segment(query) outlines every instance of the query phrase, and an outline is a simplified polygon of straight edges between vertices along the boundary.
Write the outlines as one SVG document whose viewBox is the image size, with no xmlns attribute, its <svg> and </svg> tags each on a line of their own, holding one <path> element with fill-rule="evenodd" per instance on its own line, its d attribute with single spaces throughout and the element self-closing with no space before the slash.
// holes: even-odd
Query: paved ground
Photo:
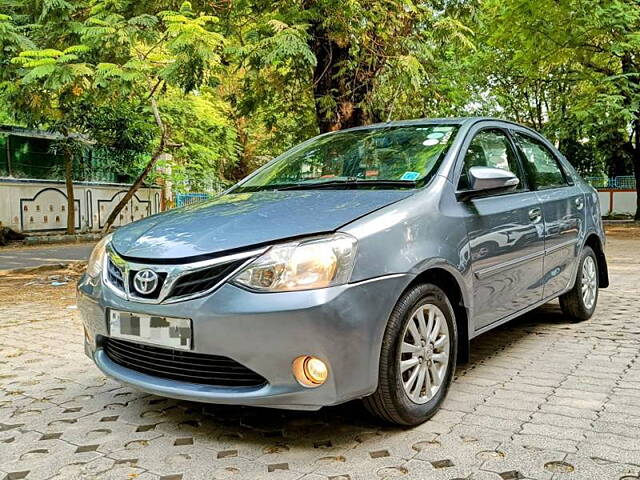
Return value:
<svg viewBox="0 0 640 480">
<path fill-rule="evenodd" d="M 49 246 L 37 246 L 20 248 L 10 247 L 0 248 L 0 271 L 11 269 L 63 263 L 71 261 L 83 261 L 87 260 L 95 243 L 81 243 L 79 244 Z"/>
<path fill-rule="evenodd" d="M 407 479 L 462 479 L 485 480 L 544 479 L 633 480 L 640 476 L 640 240 L 612 239 L 609 252 L 613 288 L 602 291 L 596 316 L 589 323 L 567 324 L 554 304 L 472 341 L 473 361 L 459 369 L 444 408 L 432 420 L 419 427 L 405 430 L 381 425 L 363 414 L 357 403 L 313 413 L 295 413 L 252 408 L 216 407 L 165 399 L 140 393 L 103 377 L 83 355 L 81 327 L 75 312 L 72 286 L 54 287 L 45 282 L 24 289 L 25 278 L 0 283 L 0 478 L 15 479 L 246 479 L 363 480 L 399 477 Z"/>
</svg>

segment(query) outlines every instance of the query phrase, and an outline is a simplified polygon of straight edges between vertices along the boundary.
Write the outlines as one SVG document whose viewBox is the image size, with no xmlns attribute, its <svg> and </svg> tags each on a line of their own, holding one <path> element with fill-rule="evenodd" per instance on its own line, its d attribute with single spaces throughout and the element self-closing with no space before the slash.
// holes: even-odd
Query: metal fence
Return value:
<svg viewBox="0 0 640 480">
<path fill-rule="evenodd" d="M 175 195 L 175 201 L 176 199 L 175 205 L 177 208 L 196 203 L 199 203 L 208 199 L 215 195 L 215 193 L 180 193 Z"/>
<path fill-rule="evenodd" d="M 209 183 L 209 185 L 205 187 L 204 191 L 183 193 L 177 193 L 175 196 L 175 207 L 177 208 L 193 204 L 202 202 L 214 197 L 227 189 L 231 186 L 231 183 L 222 181 L 214 181 Z"/>
<path fill-rule="evenodd" d="M 603 177 L 585 177 L 585 180 L 595 188 L 599 189 L 632 190 L 636 189 L 636 182 L 634 176 L 618 176 L 613 178 Z M 214 186 L 213 190 L 209 192 L 199 192 L 179 193 L 175 195 L 175 207 L 181 207 L 201 202 L 211 198 L 223 191 L 226 187 L 224 184 Z"/>
<path fill-rule="evenodd" d="M 634 176 L 619 176 L 610 178 L 606 177 L 586 177 L 585 180 L 589 183 L 595 188 L 600 189 L 616 189 L 620 190 L 631 189 L 636 189 L 636 182 Z"/>
</svg>

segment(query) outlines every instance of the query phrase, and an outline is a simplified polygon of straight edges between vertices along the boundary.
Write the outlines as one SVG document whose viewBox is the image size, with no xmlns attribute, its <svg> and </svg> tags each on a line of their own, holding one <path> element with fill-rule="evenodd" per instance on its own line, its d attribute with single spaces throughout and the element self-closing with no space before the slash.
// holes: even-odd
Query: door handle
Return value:
<svg viewBox="0 0 640 480">
<path fill-rule="evenodd" d="M 577 209 L 580 210 L 584 207 L 584 201 L 582 197 L 577 197 L 575 200 L 575 204 Z"/>
<path fill-rule="evenodd" d="M 538 223 L 542 218 L 542 212 L 540 208 L 533 208 L 529 210 L 528 214 L 529 218 L 532 223 Z"/>
</svg>

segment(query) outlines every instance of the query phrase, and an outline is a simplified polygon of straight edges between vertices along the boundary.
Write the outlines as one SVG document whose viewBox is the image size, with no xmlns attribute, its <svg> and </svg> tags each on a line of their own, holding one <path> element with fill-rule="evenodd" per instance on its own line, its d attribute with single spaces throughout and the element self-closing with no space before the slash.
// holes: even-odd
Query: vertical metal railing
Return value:
<svg viewBox="0 0 640 480">
<path fill-rule="evenodd" d="M 628 175 L 630 176 L 604 177 L 585 177 L 585 180 L 597 189 L 608 189 L 631 190 L 636 189 L 636 182 L 634 176 Z"/>
<path fill-rule="evenodd" d="M 209 187 L 211 188 L 206 191 L 179 193 L 175 194 L 175 207 L 181 207 L 205 201 L 217 195 L 229 187 L 229 184 L 221 182 L 216 182 Z"/>
<path fill-rule="evenodd" d="M 180 193 L 175 195 L 176 201 L 176 207 L 181 207 L 201 202 L 207 200 L 213 195 L 209 193 Z"/>
</svg>

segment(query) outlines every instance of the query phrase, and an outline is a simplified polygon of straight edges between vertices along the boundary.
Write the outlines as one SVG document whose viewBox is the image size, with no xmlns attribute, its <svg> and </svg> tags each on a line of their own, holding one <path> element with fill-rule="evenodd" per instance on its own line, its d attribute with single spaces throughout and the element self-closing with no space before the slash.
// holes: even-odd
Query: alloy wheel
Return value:
<svg viewBox="0 0 640 480">
<path fill-rule="evenodd" d="M 432 304 L 425 304 L 418 307 L 412 314 L 401 337 L 400 356 L 399 366 L 403 387 L 406 394 L 411 401 L 418 404 L 422 404 L 432 399 L 443 385 L 449 362 L 450 336 L 447 321 L 441 309 Z"/>
<path fill-rule="evenodd" d="M 597 287 L 597 271 L 594 260 L 592 256 L 586 256 L 582 266 L 582 281 L 581 290 L 583 302 L 586 309 L 589 310 L 593 307 L 596 299 Z"/>
</svg>

